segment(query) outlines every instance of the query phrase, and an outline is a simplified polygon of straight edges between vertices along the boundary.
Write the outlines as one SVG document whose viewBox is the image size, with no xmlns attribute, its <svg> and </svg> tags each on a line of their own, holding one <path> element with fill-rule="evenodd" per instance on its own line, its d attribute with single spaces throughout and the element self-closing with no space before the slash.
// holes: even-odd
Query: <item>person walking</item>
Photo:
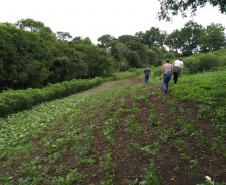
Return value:
<svg viewBox="0 0 226 185">
<path fill-rule="evenodd" d="M 149 67 L 146 67 L 144 70 L 144 83 L 147 83 L 149 80 L 151 71 Z"/>
<path fill-rule="evenodd" d="M 167 59 L 165 64 L 164 64 L 162 68 L 163 80 L 163 89 L 165 94 L 168 93 L 169 89 L 169 83 L 171 79 L 171 77 L 173 73 L 173 66 L 170 62 L 169 59 Z"/>
<path fill-rule="evenodd" d="M 178 77 L 182 75 L 182 71 L 184 66 L 182 61 L 179 57 L 179 59 L 174 61 L 173 66 L 173 76 L 174 84 L 176 84 L 178 80 Z"/>
</svg>

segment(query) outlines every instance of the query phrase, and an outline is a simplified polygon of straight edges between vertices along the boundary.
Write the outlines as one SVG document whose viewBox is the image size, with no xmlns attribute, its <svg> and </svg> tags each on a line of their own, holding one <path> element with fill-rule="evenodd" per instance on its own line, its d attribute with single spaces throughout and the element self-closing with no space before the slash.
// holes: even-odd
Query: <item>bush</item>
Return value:
<svg viewBox="0 0 226 185">
<path fill-rule="evenodd" d="M 186 71 L 184 72 L 193 73 L 197 73 L 198 71 L 198 67 L 199 59 L 194 57 L 188 57 L 190 58 L 186 58 L 184 61 L 185 69 Z"/>
<path fill-rule="evenodd" d="M 208 71 L 214 68 L 219 66 L 220 62 L 219 64 L 219 59 L 212 55 L 204 55 L 206 56 L 202 56 L 200 59 L 200 61 L 198 66 L 198 70 L 202 72 L 203 71 Z"/>
<path fill-rule="evenodd" d="M 40 103 L 52 100 L 70 95 L 74 93 L 80 92 L 101 84 L 104 80 L 98 77 L 90 80 L 73 80 L 55 84 L 50 84 L 44 88 L 40 89 L 34 89 L 30 88 L 26 90 L 12 90 L 6 91 L 0 94 L 0 117 L 5 116 L 9 114 L 28 109 Z"/>
<path fill-rule="evenodd" d="M 25 90 L 11 90 L 5 91 L 0 94 L 0 117 L 1 117 L 24 110 L 28 109 L 32 107 L 41 103 L 68 96 L 69 95 L 86 90 L 99 85 L 104 82 L 112 80 L 117 80 L 131 77 L 136 76 L 142 73 L 143 71 L 144 70 L 134 69 L 130 69 L 133 71 L 122 72 L 113 74 L 113 76 L 104 78 L 97 77 L 92 79 L 74 80 L 69 81 L 65 81 L 61 83 L 52 84 L 48 84 L 46 87 L 39 89 L 34 89 L 30 88 Z"/>
<path fill-rule="evenodd" d="M 184 59 L 185 71 L 185 72 L 192 73 L 196 73 L 205 71 L 209 71 L 222 67 L 226 65 L 226 52 L 225 50 L 221 50 L 219 51 L 203 54 L 198 54 L 188 57 Z"/>
</svg>

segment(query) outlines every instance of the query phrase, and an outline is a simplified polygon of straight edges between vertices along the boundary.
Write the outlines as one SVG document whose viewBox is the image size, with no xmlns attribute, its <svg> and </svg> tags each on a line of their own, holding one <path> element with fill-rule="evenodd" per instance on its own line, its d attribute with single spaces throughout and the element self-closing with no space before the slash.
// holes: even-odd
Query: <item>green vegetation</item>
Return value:
<svg viewBox="0 0 226 185">
<path fill-rule="evenodd" d="M 225 85 L 226 77 L 225 75 L 226 71 L 224 70 L 220 70 L 218 71 L 205 73 L 189 76 L 184 76 L 184 77 L 179 80 L 181 80 L 179 84 L 178 84 L 172 88 L 172 93 L 177 97 L 183 100 L 186 100 L 195 102 L 199 103 L 200 109 L 200 113 L 203 117 L 207 118 L 211 118 L 215 123 L 221 123 L 223 124 L 225 117 L 225 108 L 226 96 L 225 92 L 226 84 Z"/>
<path fill-rule="evenodd" d="M 195 73 L 202 72 L 206 71 L 215 70 L 218 68 L 224 68 L 222 67 L 226 66 L 226 54 L 225 56 L 226 51 L 225 49 L 221 49 L 223 50 L 220 50 L 213 52 L 192 55 L 192 56 L 184 58 L 185 69 L 185 73 Z"/>
<path fill-rule="evenodd" d="M 99 43 L 97 47 L 87 38 L 73 37 L 67 32 L 60 32 L 54 33 L 41 22 L 29 19 L 19 21 L 14 25 L 8 23 L 0 24 L 0 83 L 2 91 L 0 95 L 0 149 L 0 184 L 9 185 L 37 185 L 41 184 L 50 185 L 95 184 L 109 185 L 118 184 L 144 185 L 185 184 L 226 184 L 225 168 L 226 164 L 226 129 L 225 125 L 226 89 L 226 65 L 224 28 L 218 24 L 211 24 L 205 28 L 198 24 L 190 21 L 180 30 L 175 30 L 170 36 L 165 32 L 153 27 L 145 32 L 139 32 L 134 35 L 123 35 L 115 38 L 110 35 L 104 35 L 98 39 Z M 170 95 L 165 95 L 159 90 L 162 61 L 167 58 L 172 60 L 181 56 L 190 56 L 184 59 L 185 67 L 184 76 L 180 78 L 178 84 L 170 86 Z M 152 77 L 148 84 L 143 84 L 143 70 L 135 68 L 151 65 Z M 166 51 L 165 44 L 169 47 L 171 51 Z M 5 90 L 3 89 L 26 89 L 24 90 Z M 202 4 L 194 4 L 194 7 Z"/>
<path fill-rule="evenodd" d="M 39 105 L 28 111 L 21 112 L 0 120 L 0 183 L 9 185 L 20 184 L 101 184 L 117 184 L 119 181 L 126 184 L 164 184 L 170 181 L 179 183 L 182 175 L 184 179 L 192 179 L 197 183 L 206 183 L 203 177 L 208 173 L 213 172 L 220 175 L 222 171 L 222 166 L 218 166 L 225 160 L 225 146 L 223 142 L 225 132 L 215 125 L 208 125 L 213 132 L 198 126 L 199 122 L 190 120 L 187 116 L 190 110 L 183 108 L 175 97 L 170 100 L 154 87 L 159 85 L 154 81 L 144 85 L 141 77 L 116 81 L 109 81 L 93 89 L 61 99 Z M 222 82 L 213 79 L 223 79 L 223 70 L 199 75 L 183 77 L 185 87 L 189 87 L 187 99 L 194 101 L 196 95 L 191 84 L 187 82 L 189 78 L 198 86 L 197 80 L 203 76 L 218 85 Z M 173 93 L 180 92 L 183 85 L 180 80 L 178 85 L 173 88 Z M 203 103 L 210 100 L 207 96 L 213 97 L 208 92 L 198 103 Z M 215 180 L 223 183 L 224 179 L 217 176 Z M 211 167 L 205 165 L 207 161 L 211 162 Z M 177 98 L 181 98 L 181 94 L 177 94 Z M 218 119 L 218 127 L 222 120 Z M 219 107 L 216 107 L 217 113 L 219 113 Z M 170 161 L 169 156 L 175 159 Z"/>
<path fill-rule="evenodd" d="M 41 103 L 49 101 L 67 96 L 76 93 L 86 90 L 99 85 L 105 81 L 112 80 L 117 80 L 127 78 L 138 75 L 143 71 L 135 69 L 131 71 L 133 72 L 127 72 L 115 73 L 114 72 L 113 77 L 103 78 L 97 77 L 90 80 L 86 79 L 81 80 L 77 80 L 65 81 L 61 83 L 51 84 L 43 88 L 39 89 L 34 89 L 30 88 L 25 90 L 10 90 L 0 93 L 0 117 L 6 116 L 6 115 L 28 109 L 32 107 Z"/>
<path fill-rule="evenodd" d="M 199 117 L 207 120 L 211 120 L 211 125 L 205 125 L 206 127 L 210 127 L 218 134 L 214 137 L 208 138 L 211 142 L 211 150 L 213 150 L 222 156 L 226 157 L 226 146 L 224 142 L 222 142 L 226 140 L 226 126 L 225 128 L 226 116 L 225 111 L 226 103 L 225 105 L 226 99 L 225 93 L 226 89 L 226 82 L 225 84 L 226 78 L 225 73 L 226 73 L 225 69 L 222 70 L 189 76 L 183 77 L 178 85 L 173 87 L 172 92 L 175 96 L 184 101 L 191 101 L 198 104 L 197 105 L 199 112 Z M 200 146 L 206 139 L 201 132 L 195 136 L 199 141 Z"/>
<path fill-rule="evenodd" d="M 49 83 L 55 83 L 73 79 L 88 78 L 98 76 L 109 76 L 111 73 L 112 60 L 110 55 L 101 49 L 84 39 L 69 41 L 65 39 L 63 40 L 58 38 L 51 30 L 42 23 L 31 19 L 19 20 L 15 25 L 7 23 L 0 24 L 0 38 L 1 42 L 0 65 L 0 83 L 1 89 L 6 89 L 10 88 L 15 89 L 21 89 L 31 87 L 40 87 L 48 84 Z"/>
<path fill-rule="evenodd" d="M 217 6 L 219 10 L 222 14 L 226 12 L 225 6 L 225 2 L 220 0 L 180 0 L 170 1 L 172 0 L 160 0 L 161 5 L 159 13 L 159 19 L 163 19 L 170 20 L 172 16 L 175 16 L 179 14 L 177 13 L 181 13 L 183 17 L 186 17 L 186 11 L 190 10 L 193 14 L 197 11 L 198 7 L 202 7 L 206 5 L 208 3 L 213 6 Z"/>
<path fill-rule="evenodd" d="M 51 84 L 41 89 L 34 89 L 30 88 L 26 90 L 12 90 L 6 91 L 0 94 L 0 117 L 5 116 L 9 114 L 14 113 L 31 108 L 32 107 L 41 103 L 64 97 L 69 95 L 83 91 L 91 88 L 101 84 L 104 80 L 98 77 L 90 80 L 77 80 L 65 81 L 61 83 L 53 84 Z"/>
<path fill-rule="evenodd" d="M 29 18 L 20 20 L 16 24 L 4 23 L 0 23 L 0 43 L 1 47 L 0 56 L 0 90 L 34 88 L 46 86 L 49 83 L 57 83 L 74 79 L 82 79 L 111 76 L 113 72 L 125 71 L 131 68 L 140 68 L 146 66 L 157 66 L 161 65 L 163 60 L 168 59 L 174 59 L 181 56 L 188 56 L 197 53 L 204 53 L 217 50 L 225 47 L 225 28 L 220 24 L 211 24 L 206 27 L 191 21 L 185 24 L 181 30 L 176 30 L 170 34 L 157 28 L 153 27 L 144 32 L 140 31 L 133 35 L 122 35 L 116 38 L 108 34 L 101 36 L 98 40 L 99 42 L 97 46 L 91 43 L 89 38 L 73 37 L 67 32 L 61 32 L 53 33 L 52 30 L 41 22 Z M 200 66 L 196 66 L 195 62 L 191 59 L 191 69 L 197 72 L 219 66 L 221 62 L 211 56 L 200 58 Z M 201 67 L 205 67 L 204 63 L 208 63 L 205 69 Z M 167 46 L 170 51 L 165 50 Z M 208 61 L 215 61 L 214 64 Z"/>
</svg>

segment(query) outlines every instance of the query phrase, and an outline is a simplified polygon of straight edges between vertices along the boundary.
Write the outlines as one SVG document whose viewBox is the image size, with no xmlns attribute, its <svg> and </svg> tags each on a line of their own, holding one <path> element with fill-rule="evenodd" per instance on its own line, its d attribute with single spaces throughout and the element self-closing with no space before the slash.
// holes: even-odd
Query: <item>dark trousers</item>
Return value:
<svg viewBox="0 0 226 185">
<path fill-rule="evenodd" d="M 149 80 L 149 75 L 145 75 L 144 80 L 144 81 L 146 84 Z"/>
<path fill-rule="evenodd" d="M 175 66 L 173 68 L 173 76 L 174 84 L 176 84 L 178 80 L 178 78 L 180 75 L 180 73 L 181 69 L 179 67 Z"/>
<path fill-rule="evenodd" d="M 178 80 L 179 74 L 179 72 L 174 72 L 173 75 L 174 84 L 176 84 Z"/>
</svg>

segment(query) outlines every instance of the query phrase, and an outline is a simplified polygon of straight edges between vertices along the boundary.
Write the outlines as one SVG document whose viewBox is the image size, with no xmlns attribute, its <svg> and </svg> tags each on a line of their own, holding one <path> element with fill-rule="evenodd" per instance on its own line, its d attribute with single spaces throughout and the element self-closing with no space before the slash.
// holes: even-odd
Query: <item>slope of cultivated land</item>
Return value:
<svg viewBox="0 0 226 185">
<path fill-rule="evenodd" d="M 141 184 L 152 185 L 186 185 L 205 184 L 205 176 L 211 176 L 219 185 L 226 183 L 226 156 L 215 148 L 224 148 L 226 143 L 217 137 L 220 133 L 212 124 L 211 119 L 199 119 L 199 108 L 191 102 L 181 101 L 172 95 L 163 95 L 159 90 L 160 83 L 154 82 L 144 85 L 142 77 L 135 77 L 130 79 L 104 83 L 100 86 L 79 94 L 73 95 L 63 99 L 40 105 L 29 111 L 25 111 L 0 120 L 0 184 L 27 184 L 57 184 L 61 185 L 78 184 L 97 184 L 114 185 L 126 184 L 137 185 Z M 217 145 L 213 145 L 216 138 L 222 142 Z M 173 93 L 177 93 L 174 88 Z"/>
</svg>

